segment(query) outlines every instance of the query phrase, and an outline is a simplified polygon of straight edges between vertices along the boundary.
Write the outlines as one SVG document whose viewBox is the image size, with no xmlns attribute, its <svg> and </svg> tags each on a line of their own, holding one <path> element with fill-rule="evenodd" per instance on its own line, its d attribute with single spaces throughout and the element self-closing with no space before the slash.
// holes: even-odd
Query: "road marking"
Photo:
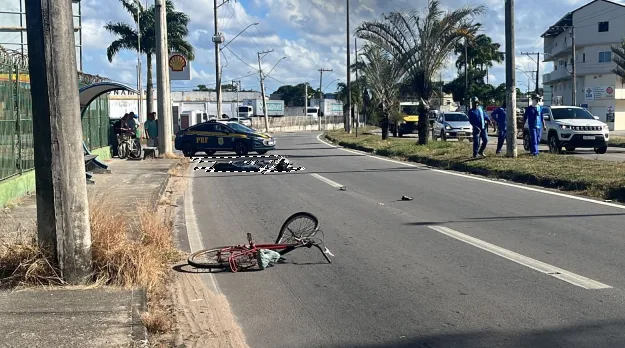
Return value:
<svg viewBox="0 0 625 348">
<path fill-rule="evenodd" d="M 461 177 L 493 184 L 517 188 L 523 190 L 541 193 L 561 197 L 586 202 L 610 207 L 625 210 L 625 205 L 601 201 L 589 198 L 571 195 L 553 191 L 526 186 L 519 184 L 514 184 L 506 182 L 498 181 L 486 178 L 449 171 L 430 168 L 426 168 L 432 171 L 443 174 Z M 326 142 L 320 138 L 322 134 L 317 135 L 318 140 L 326 145 L 352 153 L 360 154 L 368 157 L 386 161 L 411 167 L 418 167 L 418 165 L 410 164 L 410 163 L 393 160 L 387 158 L 383 158 L 379 156 L 371 155 L 365 152 L 339 147 Z M 425 165 L 421 165 L 421 167 L 426 167 Z"/>
<path fill-rule="evenodd" d="M 199 230 L 193 204 L 193 187 L 192 185 L 195 172 L 192 165 L 189 169 L 190 175 L 190 180 L 188 180 L 186 191 L 184 194 L 184 211 L 185 225 L 190 247 L 192 253 L 204 249 Z M 207 275 L 215 293 L 222 294 L 213 274 L 211 273 L 204 273 L 201 275 Z"/>
<path fill-rule="evenodd" d="M 473 237 L 443 226 L 428 226 L 429 228 L 453 238 L 497 255 L 514 262 L 548 275 L 554 277 L 585 289 L 602 289 L 613 288 L 610 286 L 599 282 L 568 271 L 531 258 Z"/>
<path fill-rule="evenodd" d="M 324 177 L 320 175 L 315 173 L 311 173 L 310 175 L 336 188 L 340 188 L 344 186 L 343 185 Z"/>
</svg>

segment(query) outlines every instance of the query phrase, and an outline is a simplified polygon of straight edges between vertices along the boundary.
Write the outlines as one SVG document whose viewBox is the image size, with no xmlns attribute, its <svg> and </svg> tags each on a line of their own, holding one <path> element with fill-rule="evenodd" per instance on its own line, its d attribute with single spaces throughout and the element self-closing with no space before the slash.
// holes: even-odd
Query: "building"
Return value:
<svg viewBox="0 0 625 348">
<path fill-rule="evenodd" d="M 0 45 L 7 49 L 18 51 L 25 56 L 27 55 L 27 38 L 26 27 L 25 0 L 0 0 Z M 81 27 L 82 23 L 81 14 L 81 5 L 80 0 L 72 0 L 72 5 L 73 13 L 77 67 L 78 71 L 82 71 L 82 34 Z"/>
<path fill-rule="evenodd" d="M 586 106 L 591 113 L 607 123 L 614 130 L 625 130 L 625 82 L 612 71 L 617 66 L 612 60 L 611 46 L 619 44 L 625 36 L 625 5 L 610 0 L 595 0 L 566 14 L 543 33 L 544 43 L 544 62 L 553 62 L 553 71 L 543 75 L 543 83 L 545 91 L 549 91 L 549 99 L 545 99 L 545 104 L 554 104 L 573 105 L 572 65 L 573 61 L 573 31 L 575 35 L 576 105 Z"/>
</svg>

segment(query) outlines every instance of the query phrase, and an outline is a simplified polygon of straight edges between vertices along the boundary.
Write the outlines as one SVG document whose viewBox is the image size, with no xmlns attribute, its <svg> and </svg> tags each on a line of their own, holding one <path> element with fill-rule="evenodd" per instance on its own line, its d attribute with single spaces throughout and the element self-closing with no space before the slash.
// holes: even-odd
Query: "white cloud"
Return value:
<svg viewBox="0 0 625 348">
<path fill-rule="evenodd" d="M 235 54 L 226 49 L 222 51 L 223 75 L 224 81 L 255 73 L 258 69 L 257 52 L 273 49 L 263 60 L 262 65 L 266 73 L 282 56 L 288 56 L 275 68 L 267 82 L 268 90 L 276 89 L 282 82 L 295 84 L 306 81 L 318 86 L 320 68 L 330 68 L 332 72 L 324 73 L 324 82 L 339 79 L 345 80 L 346 70 L 345 0 L 267 0 L 231 1 L 218 9 L 220 28 L 228 42 L 250 24 L 260 23 L 247 29 L 228 46 Z M 116 80 L 133 82 L 135 70 L 134 52 L 120 52 L 119 56 L 112 64 L 104 58 L 106 48 L 113 38 L 102 28 L 107 21 L 122 21 L 131 22 L 131 17 L 116 0 L 110 0 L 105 7 L 98 0 L 83 0 L 83 38 L 85 45 L 85 72 L 100 73 Z M 539 36 L 546 28 L 565 13 L 590 0 L 572 0 L 550 1 L 549 11 L 535 10 L 544 8 L 544 1 L 528 0 L 522 3 L 516 2 L 516 61 L 519 67 L 527 71 L 536 69 L 536 64 L 521 52 L 542 52 L 542 41 Z M 174 0 L 178 10 L 186 12 L 191 18 L 189 39 L 195 49 L 196 59 L 193 63 L 193 80 L 188 84 L 214 84 L 213 0 Z M 354 30 L 363 20 L 373 20 L 383 13 L 417 7 L 421 10 L 426 2 L 409 0 L 351 0 L 350 32 Z M 447 9 L 484 4 L 487 12 L 476 20 L 483 23 L 484 32 L 504 48 L 504 27 L 503 0 L 440 0 Z M 505 81 L 505 67 L 500 64 L 490 69 L 489 82 L 498 84 Z M 443 79 L 448 81 L 458 75 L 452 56 L 442 73 Z M 258 86 L 258 75 L 241 78 L 244 86 Z M 517 71 L 517 80 L 522 81 L 526 77 L 523 72 Z M 551 64 L 541 63 L 541 76 Z M 350 44 L 353 51 L 353 36 Z M 364 43 L 359 39 L 359 46 Z"/>
</svg>

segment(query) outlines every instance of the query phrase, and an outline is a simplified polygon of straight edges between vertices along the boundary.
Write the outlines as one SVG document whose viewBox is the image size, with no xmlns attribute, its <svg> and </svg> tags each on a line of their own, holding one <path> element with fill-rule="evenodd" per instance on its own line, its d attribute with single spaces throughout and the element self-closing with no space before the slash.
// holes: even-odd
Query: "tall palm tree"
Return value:
<svg viewBox="0 0 625 348">
<path fill-rule="evenodd" d="M 433 91 L 433 79 L 437 73 L 444 65 L 447 58 L 453 51 L 458 41 L 467 36 L 474 35 L 479 26 L 473 22 L 473 17 L 484 12 L 484 7 L 465 7 L 444 13 L 438 0 L 428 0 L 428 6 L 426 11 L 423 15 L 417 10 L 394 12 L 384 16 L 380 20 L 362 23 L 356 30 L 356 35 L 383 48 L 393 56 L 405 70 L 402 77 L 411 83 L 414 93 L 419 96 L 421 107 L 419 122 L 419 144 L 427 144 L 429 122 L 426 117 Z"/>
<path fill-rule="evenodd" d="M 397 60 L 388 52 L 380 46 L 368 43 L 363 46 L 360 56 L 363 58 L 358 68 L 363 73 L 362 82 L 372 94 L 372 102 L 381 108 L 382 112 L 382 140 L 388 139 L 389 123 L 389 119 L 397 105 L 399 93 L 399 80 L 404 73 L 404 70 Z"/>
<path fill-rule="evenodd" d="M 504 53 L 500 51 L 501 45 L 492 41 L 490 37 L 484 34 L 481 34 L 474 37 L 469 37 L 466 43 L 467 47 L 465 49 L 465 42 L 458 42 L 454 49 L 454 53 L 458 55 L 456 62 L 456 67 L 460 70 L 465 68 L 465 62 L 469 62 L 469 68 L 474 67 L 487 72 L 486 77 L 488 80 L 488 70 L 492 67 L 494 63 L 502 63 L 504 60 Z M 465 59 L 465 50 L 467 54 Z"/>
<path fill-rule="evenodd" d="M 105 25 L 105 29 L 118 37 L 111 43 L 107 49 L 107 57 L 110 63 L 116 55 L 122 50 L 138 51 L 138 34 L 136 29 L 136 23 L 139 22 L 141 31 L 141 53 L 146 55 L 147 67 L 147 87 L 146 91 L 147 107 L 147 114 L 151 113 L 153 110 L 152 102 L 153 98 L 153 71 L 152 58 L 156 53 L 156 30 L 155 9 L 154 5 L 146 8 L 139 2 L 136 3 L 131 0 L 120 0 L 123 6 L 131 15 L 135 23 L 135 25 L 130 25 L 123 22 L 114 23 L 110 22 Z M 172 0 L 166 0 L 166 9 L 168 46 L 169 52 L 175 51 L 186 55 L 190 61 L 194 60 L 194 49 L 186 39 L 189 33 L 188 28 L 188 24 L 190 20 L 189 16 L 185 13 L 176 11 Z"/>
</svg>

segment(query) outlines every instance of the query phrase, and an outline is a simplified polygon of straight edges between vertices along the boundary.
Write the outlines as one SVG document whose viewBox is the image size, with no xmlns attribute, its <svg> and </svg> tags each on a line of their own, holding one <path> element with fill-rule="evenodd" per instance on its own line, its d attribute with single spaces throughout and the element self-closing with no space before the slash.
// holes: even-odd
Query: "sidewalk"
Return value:
<svg viewBox="0 0 625 348">
<path fill-rule="evenodd" d="M 42 289 L 15 291 L 0 291 L 0 347 L 105 347 L 136 346 L 146 339 L 146 331 L 141 322 L 140 317 L 145 301 L 145 296 L 142 291 L 102 289 L 69 290 L 65 289 L 46 290 Z M 94 174 L 92 179 L 96 183 L 88 185 L 89 204 L 105 197 L 119 202 L 119 208 L 130 214 L 136 213 L 136 202 L 152 202 L 156 204 L 166 185 L 169 177 L 168 170 L 178 162 L 173 159 L 162 159 L 138 161 L 113 159 L 108 163 L 111 174 Z M 33 233 L 36 219 L 36 201 L 34 195 L 25 199 L 18 206 L 0 212 L 0 238 L 10 238 L 17 233 Z"/>
</svg>

